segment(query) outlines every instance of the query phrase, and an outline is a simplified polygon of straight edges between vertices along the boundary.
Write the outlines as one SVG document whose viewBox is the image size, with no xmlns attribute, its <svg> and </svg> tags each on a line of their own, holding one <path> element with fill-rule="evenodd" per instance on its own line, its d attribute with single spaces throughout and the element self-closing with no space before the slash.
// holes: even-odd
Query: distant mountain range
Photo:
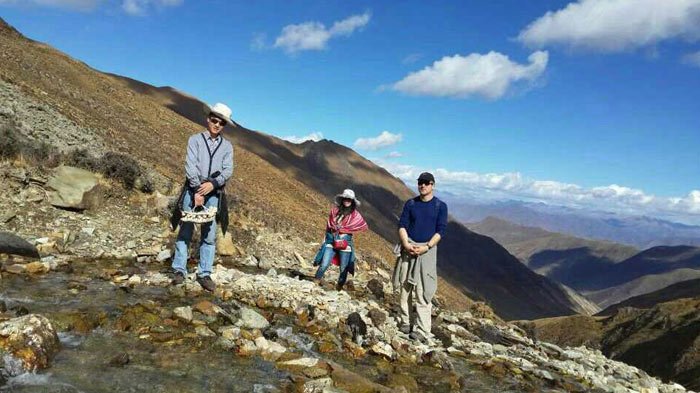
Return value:
<svg viewBox="0 0 700 393">
<path fill-rule="evenodd" d="M 450 212 L 459 220 L 466 223 L 476 223 L 490 216 L 499 218 L 517 224 L 590 239 L 605 240 L 631 245 L 641 249 L 662 245 L 670 246 L 679 245 L 700 246 L 700 226 L 687 225 L 643 216 L 625 216 L 613 213 L 584 211 L 558 206 L 520 201 L 486 202 L 468 200 L 449 194 L 441 196 L 450 202 Z"/>
<path fill-rule="evenodd" d="M 631 297 L 654 291 L 675 283 L 700 277 L 700 248 L 685 246 L 658 246 L 640 252 L 633 247 L 610 242 L 585 239 L 516 224 L 498 218 L 488 217 L 482 221 L 467 225 L 476 232 L 491 236 L 533 270 L 578 291 L 603 308 Z"/>
</svg>

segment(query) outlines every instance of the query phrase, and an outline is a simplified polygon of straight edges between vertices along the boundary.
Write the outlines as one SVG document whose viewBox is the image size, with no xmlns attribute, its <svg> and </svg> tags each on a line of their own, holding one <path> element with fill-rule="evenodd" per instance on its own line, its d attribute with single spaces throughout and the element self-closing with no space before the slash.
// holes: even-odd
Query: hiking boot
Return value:
<svg viewBox="0 0 700 393">
<path fill-rule="evenodd" d="M 205 276 L 203 277 L 197 276 L 197 281 L 202 287 L 204 289 L 207 291 L 212 292 L 216 289 L 216 285 L 210 276 Z"/>
<path fill-rule="evenodd" d="M 185 275 L 182 273 L 178 271 L 177 271 L 173 273 L 173 277 L 171 282 L 173 286 L 174 285 L 179 285 L 184 283 L 185 281 Z"/>
<path fill-rule="evenodd" d="M 345 285 L 338 283 L 337 283 L 335 287 L 336 291 L 340 291 L 343 290 L 343 286 Z"/>
<path fill-rule="evenodd" d="M 402 324 L 401 326 L 400 324 L 399 331 L 402 333 L 407 334 L 407 335 L 411 333 L 411 326 L 408 324 Z"/>
</svg>

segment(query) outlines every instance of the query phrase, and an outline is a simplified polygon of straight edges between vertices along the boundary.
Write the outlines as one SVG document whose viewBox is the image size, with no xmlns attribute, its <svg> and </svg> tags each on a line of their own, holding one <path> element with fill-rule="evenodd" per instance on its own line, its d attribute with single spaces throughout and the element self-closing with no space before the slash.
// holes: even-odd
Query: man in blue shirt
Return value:
<svg viewBox="0 0 700 393">
<path fill-rule="evenodd" d="M 431 323 L 432 299 L 437 289 L 437 245 L 443 237 L 447 224 L 448 210 L 446 204 L 433 195 L 433 189 L 436 180 L 431 173 L 425 172 L 418 177 L 418 196 L 407 201 L 404 205 L 399 222 L 399 235 L 401 243 L 401 252 L 394 271 L 393 280 L 394 288 L 398 288 L 400 292 L 400 304 L 399 329 L 404 333 L 409 334 L 412 339 L 426 343 L 431 336 Z"/>
</svg>

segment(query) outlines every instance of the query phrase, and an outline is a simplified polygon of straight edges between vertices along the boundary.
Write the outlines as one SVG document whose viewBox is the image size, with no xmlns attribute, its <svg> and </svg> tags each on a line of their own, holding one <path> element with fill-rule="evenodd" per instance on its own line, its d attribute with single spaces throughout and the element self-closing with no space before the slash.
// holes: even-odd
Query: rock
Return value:
<svg viewBox="0 0 700 393">
<path fill-rule="evenodd" d="M 370 352 L 371 352 L 378 355 L 386 357 L 388 359 L 392 359 L 394 356 L 394 352 L 393 348 L 388 344 L 383 342 L 379 342 L 370 347 Z"/>
<path fill-rule="evenodd" d="M 206 326 L 200 325 L 195 328 L 195 331 L 198 336 L 203 337 L 214 337 L 217 335 L 213 331 Z"/>
<path fill-rule="evenodd" d="M 0 323 L 0 349 L 8 353 L 20 361 L 24 370 L 30 372 L 34 372 L 48 367 L 50 362 L 53 357 L 59 350 L 59 341 L 55 329 L 46 317 L 36 314 L 30 314 L 24 316 L 8 320 Z"/>
<path fill-rule="evenodd" d="M 308 368 L 313 367 L 317 365 L 320 360 L 316 358 L 302 357 L 302 358 L 281 362 L 279 365 L 286 368 L 297 369 Z"/>
<path fill-rule="evenodd" d="M 368 316 L 372 321 L 373 325 L 376 327 L 380 327 L 386 322 L 387 316 L 384 312 L 378 309 L 373 309 L 368 312 Z"/>
<path fill-rule="evenodd" d="M 209 316 L 216 316 L 220 312 L 221 308 L 206 300 L 202 300 L 194 305 L 194 310 L 198 311 L 203 314 Z"/>
<path fill-rule="evenodd" d="M 370 279 L 367 283 L 367 287 L 370 292 L 379 300 L 385 299 L 384 298 L 385 294 L 384 293 L 384 288 L 383 284 L 380 280 L 376 279 Z"/>
<path fill-rule="evenodd" d="M 273 341 L 268 341 L 268 345 L 266 349 L 263 350 L 263 357 L 267 360 L 271 361 L 275 361 L 281 357 L 287 350 L 285 347 L 278 343 Z M 257 345 L 257 339 L 256 342 Z"/>
<path fill-rule="evenodd" d="M 171 251 L 168 249 L 160 251 L 157 255 L 155 259 L 159 262 L 163 262 L 171 258 Z"/>
<path fill-rule="evenodd" d="M 129 363 L 130 359 L 129 354 L 125 352 L 120 354 L 119 354 L 114 357 L 109 361 L 108 365 L 112 367 L 122 367 Z"/>
<path fill-rule="evenodd" d="M 78 168 L 66 166 L 60 166 L 54 170 L 54 174 L 49 180 L 46 186 L 49 190 L 49 203 L 54 206 L 64 208 L 80 210 L 88 209 L 93 210 L 100 206 L 102 197 L 102 190 L 98 183 L 98 179 L 96 175 L 88 171 Z"/>
<path fill-rule="evenodd" d="M 222 337 L 226 339 L 232 340 L 236 340 L 237 339 L 241 336 L 241 332 L 240 328 L 232 326 L 224 326 L 219 329 L 219 332 Z"/>
<path fill-rule="evenodd" d="M 29 263 L 26 266 L 26 272 L 30 274 L 39 274 L 46 273 L 50 270 L 48 265 L 38 261 L 33 262 Z"/>
<path fill-rule="evenodd" d="M 149 247 L 147 248 L 141 248 L 137 250 L 136 251 L 137 256 L 156 256 L 160 252 L 160 248 L 158 247 Z"/>
<path fill-rule="evenodd" d="M 242 328 L 253 329 L 264 329 L 269 326 L 269 322 L 261 315 L 255 311 L 251 309 L 247 308 L 241 308 L 239 315 L 239 319 L 236 323 L 236 325 Z"/>
<path fill-rule="evenodd" d="M 88 235 L 88 236 L 92 236 L 94 234 L 95 230 L 95 228 L 93 227 L 85 227 L 81 229 L 81 233 L 84 233 Z"/>
<path fill-rule="evenodd" d="M 333 387 L 333 380 L 330 378 L 323 378 L 311 380 L 305 383 L 303 387 L 303 393 L 324 393 L 328 391 L 328 389 Z"/>
<path fill-rule="evenodd" d="M 26 265 L 22 264 L 11 264 L 13 265 L 6 266 L 5 269 L 8 273 L 15 274 L 24 274 L 26 271 Z"/>
<path fill-rule="evenodd" d="M 0 231 L 0 254 L 8 254 L 36 258 L 40 258 L 40 254 L 34 245 L 28 242 L 22 238 L 10 232 Z"/>
<path fill-rule="evenodd" d="M 193 313 L 191 307 L 187 306 L 183 307 L 178 307 L 173 310 L 174 314 L 179 318 L 187 322 L 191 322 L 193 318 Z"/>
<path fill-rule="evenodd" d="M 233 243 L 230 231 L 225 234 L 222 233 L 218 226 L 217 228 L 216 253 L 221 256 L 233 256 L 237 254 L 237 250 Z"/>
<path fill-rule="evenodd" d="M 369 392 L 378 393 L 392 393 L 394 390 L 376 383 L 360 375 L 350 371 L 335 363 L 330 363 L 331 369 L 331 376 L 336 387 L 346 390 L 351 393 Z"/>
</svg>

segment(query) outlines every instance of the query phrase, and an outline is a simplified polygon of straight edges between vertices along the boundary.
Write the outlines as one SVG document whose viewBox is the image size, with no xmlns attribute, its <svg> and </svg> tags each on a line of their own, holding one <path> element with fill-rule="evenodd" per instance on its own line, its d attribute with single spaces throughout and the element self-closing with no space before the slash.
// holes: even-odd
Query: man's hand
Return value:
<svg viewBox="0 0 700 393">
<path fill-rule="evenodd" d="M 197 194 L 194 195 L 194 206 L 196 207 L 205 205 L 204 204 L 204 196 L 197 193 Z"/>
<path fill-rule="evenodd" d="M 200 186 L 197 191 L 197 195 L 203 196 L 209 194 L 214 188 L 213 184 L 210 182 L 205 182 L 200 185 Z"/>
</svg>

